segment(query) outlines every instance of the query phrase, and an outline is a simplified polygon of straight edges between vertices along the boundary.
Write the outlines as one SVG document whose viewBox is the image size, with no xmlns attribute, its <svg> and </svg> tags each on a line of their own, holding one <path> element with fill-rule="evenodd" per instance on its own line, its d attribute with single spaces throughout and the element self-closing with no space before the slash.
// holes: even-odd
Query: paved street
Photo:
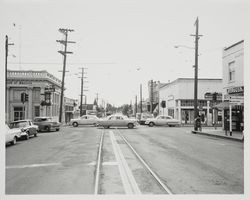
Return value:
<svg viewBox="0 0 250 200">
<path fill-rule="evenodd" d="M 97 161 L 99 144 L 102 132 L 104 136 L 102 151 L 102 164 L 100 168 L 100 180 L 98 190 L 100 194 L 122 194 L 126 193 L 126 186 L 117 155 L 117 151 L 124 158 L 129 172 L 139 192 L 143 194 L 165 194 L 165 192 L 140 163 L 125 143 L 121 141 L 121 136 L 123 136 L 169 189 L 173 194 L 240 194 L 244 193 L 243 155 L 244 143 L 200 135 L 190 134 L 190 128 L 178 127 L 179 128 L 162 127 L 152 127 L 152 128 L 141 126 L 135 129 L 104 129 L 91 127 L 64 127 L 60 132 L 40 133 L 37 138 L 32 138 L 27 141 L 19 141 L 16 145 L 6 147 L 6 194 L 94 194 Z"/>
</svg>

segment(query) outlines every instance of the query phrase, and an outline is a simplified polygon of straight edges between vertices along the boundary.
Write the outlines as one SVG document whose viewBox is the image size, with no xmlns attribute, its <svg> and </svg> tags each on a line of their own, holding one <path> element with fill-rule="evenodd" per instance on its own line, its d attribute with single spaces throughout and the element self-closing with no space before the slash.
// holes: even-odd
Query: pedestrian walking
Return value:
<svg viewBox="0 0 250 200">
<path fill-rule="evenodd" d="M 199 114 L 196 119 L 195 117 L 196 128 L 197 127 L 200 132 L 202 131 L 201 120 L 201 118 Z"/>
</svg>

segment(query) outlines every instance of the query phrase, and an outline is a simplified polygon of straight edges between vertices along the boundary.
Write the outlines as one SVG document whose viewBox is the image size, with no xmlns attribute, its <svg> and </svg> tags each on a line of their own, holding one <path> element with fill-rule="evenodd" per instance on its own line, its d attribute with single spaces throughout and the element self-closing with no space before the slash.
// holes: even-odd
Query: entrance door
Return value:
<svg viewBox="0 0 250 200">
<path fill-rule="evenodd" d="M 14 121 L 18 120 L 22 120 L 25 119 L 25 107 L 14 107 Z"/>
</svg>

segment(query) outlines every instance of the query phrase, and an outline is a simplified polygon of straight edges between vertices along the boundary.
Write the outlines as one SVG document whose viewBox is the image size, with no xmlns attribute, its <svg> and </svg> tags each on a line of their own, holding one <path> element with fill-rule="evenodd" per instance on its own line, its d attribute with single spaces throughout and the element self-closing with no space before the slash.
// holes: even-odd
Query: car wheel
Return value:
<svg viewBox="0 0 250 200">
<path fill-rule="evenodd" d="M 34 137 L 37 137 L 37 132 L 35 132 L 34 135 Z"/>
<path fill-rule="evenodd" d="M 61 130 L 59 129 L 59 128 L 55 130 L 57 131 Z"/>
<path fill-rule="evenodd" d="M 153 121 L 152 123 L 151 121 L 149 124 L 149 127 L 153 127 L 154 125 Z"/>
<path fill-rule="evenodd" d="M 16 136 L 12 139 L 14 140 L 10 143 L 13 145 L 15 145 L 17 141 L 17 137 Z"/>
<path fill-rule="evenodd" d="M 50 132 L 50 128 L 51 127 L 47 126 L 45 127 L 45 131 Z"/>
<path fill-rule="evenodd" d="M 72 125 L 75 127 L 79 126 L 78 125 L 77 121 L 76 123 L 75 121 Z"/>
<path fill-rule="evenodd" d="M 134 128 L 134 124 L 130 123 L 128 125 L 129 130 L 130 129 Z"/>
</svg>

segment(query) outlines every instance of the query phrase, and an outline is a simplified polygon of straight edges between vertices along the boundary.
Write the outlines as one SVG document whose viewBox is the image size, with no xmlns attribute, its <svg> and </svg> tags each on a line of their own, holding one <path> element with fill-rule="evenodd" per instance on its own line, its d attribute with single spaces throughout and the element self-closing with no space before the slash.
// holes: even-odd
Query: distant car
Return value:
<svg viewBox="0 0 250 200">
<path fill-rule="evenodd" d="M 22 133 L 20 134 L 21 138 L 25 138 L 27 141 L 30 137 L 31 136 L 35 137 L 37 136 L 38 126 L 33 124 L 31 120 L 17 120 L 19 121 L 14 121 L 9 124 L 10 129 L 19 128 L 22 130 Z"/>
<path fill-rule="evenodd" d="M 54 120 L 50 117 L 37 117 L 35 118 L 34 119 L 34 124 L 38 126 L 38 131 L 48 131 L 48 132 L 52 130 L 59 131 L 60 129 L 60 125 L 62 124 Z"/>
<path fill-rule="evenodd" d="M 13 145 L 15 145 L 17 141 L 17 139 L 21 137 L 21 132 L 22 132 L 20 128 L 16 128 L 10 129 L 8 125 L 6 123 L 5 125 L 5 129 L 6 127 L 5 134 L 5 142 L 6 144 L 11 143 Z"/>
<path fill-rule="evenodd" d="M 172 118 L 171 116 L 158 116 L 155 118 L 150 118 L 146 120 L 145 125 L 149 125 L 151 127 L 155 125 L 158 126 L 178 126 L 180 125 L 180 121 Z"/>
<path fill-rule="evenodd" d="M 140 125 L 144 125 L 147 119 L 150 118 L 154 118 L 154 115 L 153 114 L 145 113 L 138 113 L 137 112 L 136 117 Z"/>
<path fill-rule="evenodd" d="M 99 118 L 94 115 L 84 115 L 76 119 L 71 119 L 70 121 L 70 125 L 74 125 L 72 126 L 76 127 L 80 125 L 92 125 L 97 126 L 98 124 L 98 122 Z"/>
<path fill-rule="evenodd" d="M 104 128 L 108 128 L 112 126 L 113 127 L 123 127 L 134 128 L 137 124 L 138 126 L 138 123 L 136 119 L 131 119 L 126 116 L 120 115 L 111 115 L 104 119 L 100 119 L 98 122 L 99 126 L 103 126 Z"/>
</svg>

